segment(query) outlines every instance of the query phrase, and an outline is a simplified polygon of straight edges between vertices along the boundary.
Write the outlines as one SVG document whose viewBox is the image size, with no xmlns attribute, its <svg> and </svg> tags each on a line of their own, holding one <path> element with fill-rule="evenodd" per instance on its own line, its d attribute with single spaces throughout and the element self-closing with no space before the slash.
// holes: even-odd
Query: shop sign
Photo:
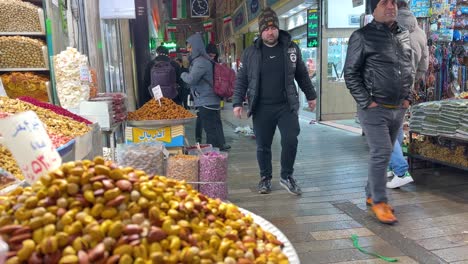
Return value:
<svg viewBox="0 0 468 264">
<path fill-rule="evenodd" d="M 169 126 L 154 128 L 145 128 L 131 127 L 127 126 L 125 132 L 125 138 L 127 144 L 133 143 L 154 142 L 159 142 L 163 143 L 167 147 L 180 147 L 184 146 L 185 142 L 185 130 L 183 125 L 177 125 L 175 126 Z"/>
<path fill-rule="evenodd" d="M 307 47 L 318 47 L 319 45 L 319 41 L 320 21 L 320 14 L 318 9 L 308 9 L 307 12 Z"/>
<path fill-rule="evenodd" d="M 166 42 L 161 45 L 167 48 L 169 53 L 177 52 L 177 44 L 174 42 Z"/>
<path fill-rule="evenodd" d="M 10 150 L 18 164 L 27 182 L 31 184 L 37 181 L 39 177 L 48 172 L 59 168 L 62 162 L 61 157 L 53 145 L 51 140 L 47 133 L 44 125 L 40 120 L 34 111 L 28 111 L 0 120 L 0 132 L 3 137 L 3 143 Z"/>
<path fill-rule="evenodd" d="M 135 6 L 135 0 L 99 0 L 99 13 L 101 19 L 136 19 Z"/>
<path fill-rule="evenodd" d="M 155 141 L 171 142 L 171 127 L 163 127 L 165 128 L 157 129 L 146 129 L 134 128 L 133 131 L 133 142 L 157 142 Z"/>
</svg>

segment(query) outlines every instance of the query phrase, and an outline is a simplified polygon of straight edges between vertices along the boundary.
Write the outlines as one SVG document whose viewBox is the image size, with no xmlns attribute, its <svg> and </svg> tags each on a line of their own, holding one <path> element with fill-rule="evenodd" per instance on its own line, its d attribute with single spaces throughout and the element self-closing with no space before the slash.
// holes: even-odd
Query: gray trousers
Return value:
<svg viewBox="0 0 468 264">
<path fill-rule="evenodd" d="M 366 136 L 366 138 L 370 151 L 370 156 L 368 174 L 368 180 L 366 188 L 366 194 L 367 198 L 372 198 L 374 203 L 387 202 L 386 183 L 387 182 L 386 171 L 388 166 L 395 141 L 398 135 L 399 129 L 401 128 L 406 110 L 401 108 L 395 109 L 390 109 L 379 106 L 368 109 L 358 109 L 358 115 L 362 128 Z"/>
</svg>

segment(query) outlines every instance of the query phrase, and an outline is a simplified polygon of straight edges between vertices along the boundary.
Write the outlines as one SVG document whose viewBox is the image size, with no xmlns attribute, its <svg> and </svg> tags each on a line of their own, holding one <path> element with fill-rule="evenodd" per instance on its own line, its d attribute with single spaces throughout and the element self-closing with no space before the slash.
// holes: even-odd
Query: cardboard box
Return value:
<svg viewBox="0 0 468 264">
<path fill-rule="evenodd" d="M 183 147 L 185 140 L 185 129 L 183 125 L 179 125 L 175 126 L 170 126 L 151 129 L 132 127 L 127 126 L 125 131 L 126 143 L 132 143 L 153 142 L 158 141 L 163 143 L 167 147 Z"/>
</svg>

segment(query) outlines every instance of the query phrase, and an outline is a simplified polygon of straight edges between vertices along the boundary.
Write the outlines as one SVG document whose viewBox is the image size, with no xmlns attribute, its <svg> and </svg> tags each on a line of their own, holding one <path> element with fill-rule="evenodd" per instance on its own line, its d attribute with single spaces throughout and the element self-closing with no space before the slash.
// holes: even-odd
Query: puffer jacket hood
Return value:
<svg viewBox="0 0 468 264">
<path fill-rule="evenodd" d="M 203 40 L 203 39 L 200 33 L 195 33 L 187 39 L 187 41 L 192 47 L 192 51 L 190 57 L 192 60 L 195 59 L 200 56 L 210 59 L 210 58 L 206 52 L 205 47 Z"/>
<path fill-rule="evenodd" d="M 417 25 L 417 20 L 411 11 L 407 8 L 402 8 L 398 10 L 397 20 L 399 25 L 406 29 L 411 33 L 414 32 L 415 29 Z"/>
</svg>

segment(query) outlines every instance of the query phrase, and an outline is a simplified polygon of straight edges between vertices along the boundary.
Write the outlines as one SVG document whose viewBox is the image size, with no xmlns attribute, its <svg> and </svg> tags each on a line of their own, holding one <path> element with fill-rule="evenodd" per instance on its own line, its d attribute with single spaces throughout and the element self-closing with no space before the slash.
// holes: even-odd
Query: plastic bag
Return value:
<svg viewBox="0 0 468 264">
<path fill-rule="evenodd" d="M 199 157 L 195 156 L 185 155 L 177 155 L 169 157 L 167 164 L 167 177 L 178 180 L 184 180 L 189 183 L 192 182 L 198 182 L 199 170 Z"/>
<path fill-rule="evenodd" d="M 118 145 L 117 150 L 117 161 L 119 165 L 124 166 L 129 166 L 141 170 L 145 171 L 149 175 L 164 175 L 164 147 L 162 143 L 158 142 L 153 142 L 151 143 L 126 144 Z"/>
<path fill-rule="evenodd" d="M 228 158 L 228 154 L 224 152 L 208 152 L 200 156 L 200 182 L 227 182 Z"/>
<path fill-rule="evenodd" d="M 195 145 L 187 147 L 186 148 L 186 153 L 189 155 L 198 155 L 201 153 L 205 153 L 213 151 L 213 148 L 211 144 L 198 144 L 200 145 Z"/>
</svg>

